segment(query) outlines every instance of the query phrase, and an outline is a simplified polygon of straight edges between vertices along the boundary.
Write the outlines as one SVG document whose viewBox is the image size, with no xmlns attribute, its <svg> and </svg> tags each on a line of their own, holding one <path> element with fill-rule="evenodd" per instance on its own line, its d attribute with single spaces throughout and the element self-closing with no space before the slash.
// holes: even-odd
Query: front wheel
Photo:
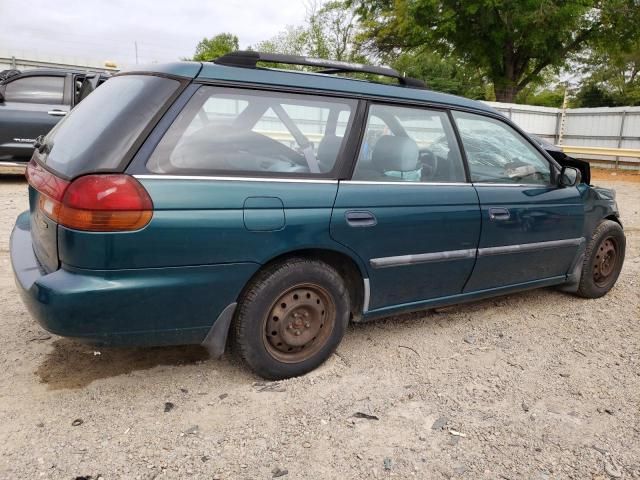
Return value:
<svg viewBox="0 0 640 480">
<path fill-rule="evenodd" d="M 260 272 L 242 296 L 235 322 L 235 343 L 242 357 L 250 367 L 262 377 L 275 380 L 297 376 L 309 372 L 325 361 L 333 352 L 341 340 L 348 324 L 350 308 L 349 297 L 344 281 L 335 269 L 322 262 L 304 259 L 292 259 L 271 266 Z"/>
<path fill-rule="evenodd" d="M 625 254 L 626 240 L 621 225 L 608 219 L 598 225 L 587 245 L 580 282 L 577 294 L 586 298 L 598 298 L 606 294 L 614 285 L 617 280 L 623 265 Z"/>
</svg>

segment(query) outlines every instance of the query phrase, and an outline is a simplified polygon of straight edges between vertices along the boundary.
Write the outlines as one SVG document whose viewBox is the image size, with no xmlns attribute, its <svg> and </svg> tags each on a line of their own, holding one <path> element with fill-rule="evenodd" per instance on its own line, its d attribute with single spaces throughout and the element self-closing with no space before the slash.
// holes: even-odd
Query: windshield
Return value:
<svg viewBox="0 0 640 480">
<path fill-rule="evenodd" d="M 127 75 L 110 79 L 98 88 L 85 99 L 45 137 L 46 154 L 41 157 L 42 161 L 48 168 L 65 177 L 70 178 L 81 174 L 98 171 L 114 171 L 119 167 L 145 128 L 165 104 L 169 98 L 179 87 L 179 81 L 148 75 Z"/>
</svg>

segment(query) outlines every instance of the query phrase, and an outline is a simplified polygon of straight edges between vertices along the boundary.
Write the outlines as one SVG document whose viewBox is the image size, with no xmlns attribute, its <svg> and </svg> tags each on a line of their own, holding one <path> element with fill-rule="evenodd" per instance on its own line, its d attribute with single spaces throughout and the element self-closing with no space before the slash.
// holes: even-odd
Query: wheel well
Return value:
<svg viewBox="0 0 640 480">
<path fill-rule="evenodd" d="M 622 224 L 619 218 L 615 215 L 610 215 L 606 217 L 605 216 L 605 220 L 609 220 L 613 221 L 617 223 L 622 227 Z"/>
<path fill-rule="evenodd" d="M 302 258 L 321 261 L 333 267 L 341 276 L 345 282 L 350 296 L 351 304 L 351 320 L 358 321 L 362 314 L 364 298 L 364 289 L 363 278 L 360 269 L 353 259 L 344 253 L 330 250 L 318 249 L 306 249 L 286 253 L 272 259 L 261 267 L 257 273 L 275 263 L 285 262 L 289 259 L 294 258 Z"/>
</svg>

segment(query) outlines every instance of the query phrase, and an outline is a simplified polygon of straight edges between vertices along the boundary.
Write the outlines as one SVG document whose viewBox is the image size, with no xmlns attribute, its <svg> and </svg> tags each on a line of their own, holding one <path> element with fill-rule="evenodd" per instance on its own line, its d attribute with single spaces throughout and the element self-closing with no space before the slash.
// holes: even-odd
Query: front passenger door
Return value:
<svg viewBox="0 0 640 480">
<path fill-rule="evenodd" d="M 583 203 L 577 187 L 560 187 L 553 182 L 554 177 L 549 160 L 533 146 L 531 142 L 504 121 L 491 117 L 455 111 L 454 115 L 466 155 L 472 181 L 478 193 L 482 215 L 482 231 L 475 268 L 464 292 L 468 292 L 539 281 L 560 281 L 570 267 L 582 243 L 584 214 Z"/>
</svg>

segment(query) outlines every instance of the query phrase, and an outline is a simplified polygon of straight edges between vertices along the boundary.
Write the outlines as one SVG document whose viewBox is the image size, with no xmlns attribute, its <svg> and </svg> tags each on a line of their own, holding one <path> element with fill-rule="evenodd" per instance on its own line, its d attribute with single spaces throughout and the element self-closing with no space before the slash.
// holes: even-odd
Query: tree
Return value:
<svg viewBox="0 0 640 480">
<path fill-rule="evenodd" d="M 526 88 L 521 91 L 516 98 L 516 103 L 557 108 L 561 108 L 564 100 L 565 90 L 563 86 L 559 85 L 553 88 L 531 88 L 533 89 Z"/>
<path fill-rule="evenodd" d="M 319 8 L 317 3 L 311 3 L 308 8 L 305 24 L 301 26 L 288 26 L 281 32 L 271 39 L 256 44 L 253 48 L 258 51 L 306 56 L 351 62 L 363 62 L 365 58 L 356 39 L 357 31 L 357 15 L 354 9 L 348 6 L 342 1 L 329 1 Z M 286 68 L 299 68 L 290 66 L 282 66 Z"/>
<path fill-rule="evenodd" d="M 260 42 L 251 48 L 259 52 L 272 53 L 278 53 L 292 55 L 303 55 L 307 53 L 308 43 L 308 32 L 306 28 L 301 26 L 296 27 L 288 26 L 271 39 Z"/>
<path fill-rule="evenodd" d="M 582 50 L 590 42 L 604 41 L 624 43 L 630 36 L 637 34 L 640 17 L 640 6 L 635 0 L 522 0 L 512 1 L 482 0 L 349 0 L 357 9 L 363 23 L 368 44 L 374 51 L 387 53 L 427 46 L 437 50 L 445 57 L 451 55 L 481 70 L 493 83 L 496 100 L 511 103 L 525 87 L 538 78 L 545 68 L 562 66 L 571 55 Z"/>
<path fill-rule="evenodd" d="M 576 94 L 574 99 L 572 99 L 571 106 L 576 107 L 592 108 L 595 107 L 611 107 L 616 106 L 616 102 L 612 95 L 602 87 L 594 83 L 585 83 Z"/>
<path fill-rule="evenodd" d="M 576 104 L 583 106 L 640 105 L 640 37 L 629 45 L 614 44 L 610 45 L 596 45 L 582 56 L 582 72 L 584 79 L 576 97 Z"/>
<path fill-rule="evenodd" d="M 454 57 L 443 58 L 439 53 L 423 50 L 414 50 L 401 54 L 395 59 L 385 59 L 391 66 L 404 75 L 424 80 L 428 88 L 438 91 L 463 96 L 474 99 L 486 100 L 486 82 L 479 70 L 470 67 Z"/>
<path fill-rule="evenodd" d="M 317 4 L 311 4 L 307 13 L 309 54 L 318 58 L 326 58 L 339 61 L 356 62 L 362 62 L 364 57 L 356 40 L 359 26 L 357 20 L 357 14 L 354 8 L 350 7 L 343 1 L 329 1 L 318 9 Z"/>
<path fill-rule="evenodd" d="M 193 59 L 195 61 L 205 61 L 214 59 L 225 54 L 239 49 L 239 41 L 237 36 L 230 33 L 222 33 L 210 38 L 205 38 L 198 43 Z"/>
</svg>

